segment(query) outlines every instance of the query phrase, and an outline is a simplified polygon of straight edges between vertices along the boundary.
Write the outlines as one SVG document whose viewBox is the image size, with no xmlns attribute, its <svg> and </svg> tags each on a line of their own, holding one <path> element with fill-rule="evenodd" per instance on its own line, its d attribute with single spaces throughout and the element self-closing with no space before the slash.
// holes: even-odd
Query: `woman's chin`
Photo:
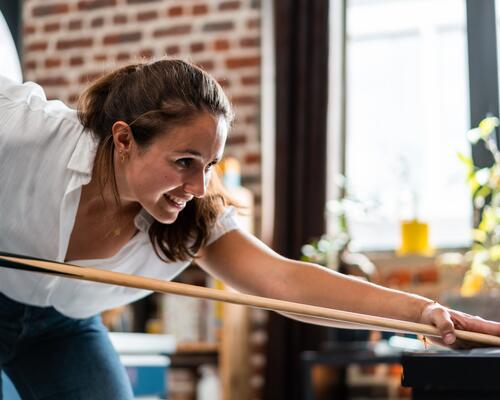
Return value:
<svg viewBox="0 0 500 400">
<path fill-rule="evenodd" d="M 152 215 L 155 220 L 163 224 L 171 224 L 175 222 L 178 216 L 179 212 L 168 212 L 162 211 L 162 212 Z"/>
</svg>

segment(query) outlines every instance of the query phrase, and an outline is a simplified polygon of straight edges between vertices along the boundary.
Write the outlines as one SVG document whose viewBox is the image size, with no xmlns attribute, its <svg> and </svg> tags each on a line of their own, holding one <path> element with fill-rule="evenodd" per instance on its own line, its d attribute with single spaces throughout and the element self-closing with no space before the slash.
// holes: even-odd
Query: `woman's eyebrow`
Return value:
<svg viewBox="0 0 500 400">
<path fill-rule="evenodd" d="M 201 153 L 196 150 L 188 149 L 184 149 L 186 150 L 177 150 L 173 152 L 176 154 L 189 154 L 196 158 L 203 159 L 203 157 Z M 220 161 L 221 157 L 216 155 L 212 161 L 213 162 L 217 163 Z"/>
<path fill-rule="evenodd" d="M 183 149 L 185 150 L 178 150 L 174 151 L 174 153 L 179 154 L 189 154 L 196 157 L 202 158 L 202 157 L 201 153 L 195 150 L 187 149 Z"/>
</svg>

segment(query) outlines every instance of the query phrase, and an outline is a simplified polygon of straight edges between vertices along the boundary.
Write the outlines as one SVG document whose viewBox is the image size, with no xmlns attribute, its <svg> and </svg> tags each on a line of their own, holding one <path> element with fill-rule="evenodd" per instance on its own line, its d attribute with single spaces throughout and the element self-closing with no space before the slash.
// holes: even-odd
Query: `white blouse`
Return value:
<svg viewBox="0 0 500 400">
<path fill-rule="evenodd" d="M 97 143 L 93 136 L 84 130 L 77 118 L 76 112 L 59 101 L 48 101 L 41 87 L 31 82 L 19 84 L 0 76 L 0 251 L 59 261 L 64 261 L 80 198 L 81 188 L 90 181 Z M 111 308 L 126 304 L 146 296 L 149 291 L 84 281 L 4 268 L 0 267 L 0 292 L 16 301 L 37 306 L 52 306 L 65 315 L 75 318 L 85 318 Z M 73 260 L 73 264 L 167 280 L 172 279 L 189 265 L 190 261 L 165 263 L 157 257 L 150 242 L 147 230 L 154 219 L 144 209 L 134 218 L 138 233 L 112 258 L 89 260 Z M 228 231 L 239 228 L 234 209 L 226 208 L 212 232 L 208 243 L 214 242 Z"/>
</svg>

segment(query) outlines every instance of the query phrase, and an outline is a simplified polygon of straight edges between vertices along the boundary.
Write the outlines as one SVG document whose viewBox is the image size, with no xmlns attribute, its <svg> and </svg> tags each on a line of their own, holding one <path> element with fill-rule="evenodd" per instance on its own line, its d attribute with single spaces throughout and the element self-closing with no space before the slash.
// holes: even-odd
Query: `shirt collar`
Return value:
<svg viewBox="0 0 500 400">
<path fill-rule="evenodd" d="M 136 216 L 134 220 L 135 226 L 141 231 L 145 233 L 147 233 L 148 232 L 151 225 L 154 221 L 154 219 L 143 207 L 138 214 Z"/>
<path fill-rule="evenodd" d="M 87 131 L 83 131 L 80 136 L 74 150 L 68 163 L 67 168 L 84 174 L 91 175 L 94 161 L 97 149 L 98 143 L 97 141 L 91 133 Z"/>
</svg>

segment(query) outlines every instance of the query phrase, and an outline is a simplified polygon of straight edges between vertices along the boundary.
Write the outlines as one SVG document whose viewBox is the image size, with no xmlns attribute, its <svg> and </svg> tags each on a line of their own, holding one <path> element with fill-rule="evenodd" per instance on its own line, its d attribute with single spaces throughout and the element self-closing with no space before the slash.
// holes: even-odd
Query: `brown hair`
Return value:
<svg viewBox="0 0 500 400">
<path fill-rule="evenodd" d="M 98 177 L 101 190 L 110 182 L 116 202 L 120 204 L 114 169 L 114 145 L 111 132 L 113 124 L 119 120 L 129 123 L 135 142 L 144 149 L 158 136 L 177 126 L 185 124 L 202 112 L 208 112 L 215 116 L 223 116 L 230 127 L 233 117 L 231 105 L 219 84 L 210 75 L 199 68 L 183 60 L 177 59 L 163 59 L 154 62 L 134 64 L 123 67 L 104 75 L 91 85 L 80 97 L 78 105 L 78 116 L 83 126 L 94 134 L 99 140 L 93 173 Z M 206 242 L 211 230 L 225 205 L 229 202 L 215 174 L 213 174 L 204 197 L 191 199 L 173 224 L 164 224 L 154 221 L 148 231 L 154 249 L 158 256 L 165 261 L 189 260 Z"/>
</svg>

